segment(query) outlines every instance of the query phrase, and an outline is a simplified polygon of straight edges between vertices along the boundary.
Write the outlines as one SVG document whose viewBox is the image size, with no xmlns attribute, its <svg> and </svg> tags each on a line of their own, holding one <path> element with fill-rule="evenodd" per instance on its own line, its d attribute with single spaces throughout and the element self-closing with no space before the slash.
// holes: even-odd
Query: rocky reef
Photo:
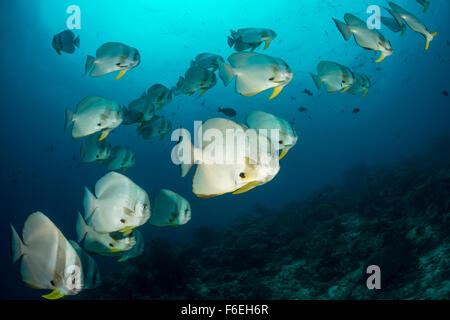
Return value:
<svg viewBox="0 0 450 320">
<path fill-rule="evenodd" d="M 394 164 L 374 166 L 358 165 L 344 173 L 341 184 L 325 187 L 300 203 L 292 203 L 275 213 L 258 206 L 238 223 L 220 232 L 207 228 L 198 228 L 184 247 L 174 247 L 166 240 L 154 239 L 147 244 L 145 254 L 129 263 L 120 274 L 104 274 L 102 288 L 83 294 L 79 298 L 122 299 L 370 299 L 450 299 L 450 172 L 449 139 L 436 142 L 432 152 L 406 159 Z M 381 290 L 368 290 L 366 284 L 368 265 L 378 265 L 381 270 Z"/>
</svg>

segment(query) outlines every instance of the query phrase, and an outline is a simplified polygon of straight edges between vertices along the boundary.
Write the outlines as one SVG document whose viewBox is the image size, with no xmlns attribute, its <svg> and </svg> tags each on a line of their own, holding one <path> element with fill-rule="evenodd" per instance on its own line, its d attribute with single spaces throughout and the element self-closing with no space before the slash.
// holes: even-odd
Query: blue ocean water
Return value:
<svg viewBox="0 0 450 320">
<path fill-rule="evenodd" d="M 400 5 L 410 8 L 437 36 L 426 52 L 424 38 L 409 29 L 403 37 L 386 29 L 380 30 L 392 43 L 394 54 L 378 64 L 374 63 L 379 54 L 359 48 L 353 40 L 345 42 L 331 18 L 343 19 L 345 13 L 350 12 L 364 19 L 368 16 L 366 9 L 371 5 L 386 6 L 388 2 L 371 0 L 349 1 L 290 0 L 278 1 L 187 1 L 169 0 L 162 2 L 134 0 L 128 2 L 112 0 L 18 0 L 3 4 L 1 13 L 2 51 L 0 128 L 2 199 L 0 258 L 2 265 L 0 297 L 4 299 L 40 298 L 40 292 L 30 289 L 22 282 L 15 266 L 10 261 L 9 222 L 19 230 L 29 214 L 38 210 L 46 213 L 68 238 L 75 239 L 76 212 L 81 210 L 84 187 L 92 188 L 97 180 L 107 172 L 105 165 L 79 165 L 80 141 L 72 139 L 69 133 L 64 131 L 65 109 L 72 109 L 87 95 L 100 95 L 124 105 L 137 98 L 153 84 L 160 83 L 172 88 L 198 53 L 211 52 L 226 58 L 235 51 L 226 45 L 230 29 L 261 27 L 275 30 L 278 36 L 264 53 L 281 58 L 289 64 L 294 74 L 292 82 L 274 99 L 269 101 L 269 91 L 250 97 L 239 96 L 232 85 L 225 87 L 219 78 L 217 85 L 202 96 L 178 96 L 159 112 L 171 120 L 174 129 L 181 125 L 193 131 L 193 122 L 220 116 L 217 107 L 232 107 L 238 112 L 235 121 L 242 122 L 251 110 L 264 110 L 293 122 L 300 141 L 282 161 L 280 172 L 273 181 L 242 195 L 226 195 L 211 199 L 199 199 L 191 192 L 191 177 L 181 178 L 177 166 L 171 162 L 170 153 L 174 144 L 167 135 L 164 140 L 143 141 L 137 134 L 135 126 L 121 126 L 108 137 L 112 144 L 129 146 L 136 154 L 136 164 L 125 173 L 153 197 L 162 188 L 174 190 L 190 200 L 193 212 L 192 220 L 185 226 L 173 229 L 141 228 L 145 236 L 159 236 L 179 241 L 186 240 L 194 229 L 203 226 L 221 229 L 250 212 L 256 203 L 268 208 L 280 208 L 290 201 L 303 198 L 323 185 L 336 181 L 344 169 L 361 162 L 370 164 L 387 163 L 425 150 L 435 137 L 450 133 L 450 115 L 449 98 L 441 93 L 449 90 L 449 2 L 444 0 L 435 0 L 425 15 L 415 0 L 396 0 Z M 99 46 L 109 41 L 120 42 L 139 49 L 142 63 L 117 82 L 112 74 L 97 78 L 83 77 L 86 55 L 94 55 Z M 321 60 L 332 60 L 370 76 L 373 85 L 366 97 L 317 91 L 309 75 Z M 72 54 L 57 55 L 51 45 L 53 35 L 66 29 L 67 9 L 72 4 L 81 8 L 81 29 L 73 31 L 81 40 L 81 47 Z M 100 267 L 120 270 L 120 266 L 100 261 Z M 304 89 L 311 90 L 312 96 L 302 93 Z M 299 107 L 306 107 L 308 112 L 298 112 Z M 351 113 L 356 107 L 362 110 L 357 114 Z M 44 151 L 52 145 L 53 152 Z"/>
</svg>

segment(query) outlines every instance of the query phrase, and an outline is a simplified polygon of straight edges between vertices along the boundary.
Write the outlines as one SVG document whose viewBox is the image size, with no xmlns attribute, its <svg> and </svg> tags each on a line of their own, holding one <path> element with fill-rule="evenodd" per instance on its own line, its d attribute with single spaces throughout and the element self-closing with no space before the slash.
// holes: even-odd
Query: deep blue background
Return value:
<svg viewBox="0 0 450 320">
<path fill-rule="evenodd" d="M 173 145 L 168 136 L 164 141 L 144 141 L 136 135 L 135 126 L 120 126 L 108 138 L 113 145 L 128 145 L 136 154 L 136 165 L 125 173 L 154 197 L 159 189 L 167 188 L 182 194 L 191 202 L 194 216 L 188 225 L 174 229 L 154 229 L 147 225 L 141 228 L 145 236 L 158 235 L 183 241 L 194 228 L 205 225 L 220 228 L 239 216 L 248 214 L 256 203 L 269 207 L 281 207 L 290 200 L 302 198 L 311 191 L 338 178 L 343 169 L 360 162 L 374 163 L 387 162 L 413 154 L 426 148 L 433 137 L 450 132 L 450 101 L 441 92 L 448 89 L 449 61 L 449 5 L 447 0 L 435 0 L 425 15 L 415 0 L 397 0 L 398 4 L 410 9 L 438 34 L 426 53 L 424 38 L 410 30 L 402 37 L 387 30 L 381 30 L 390 41 L 396 53 L 379 64 L 373 62 L 379 54 L 359 48 L 353 40 L 345 42 L 330 17 L 341 19 L 347 11 L 365 19 L 367 7 L 372 4 L 386 6 L 387 2 L 381 0 L 357 1 L 350 0 L 328 1 L 309 0 L 251 1 L 165 1 L 131 0 L 127 2 L 115 0 L 19 0 L 2 3 L 0 18 L 2 38 L 0 81 L 1 85 L 0 132 L 2 199 L 3 206 L 0 227 L 1 297 L 6 299 L 39 298 L 41 292 L 26 288 L 9 258 L 9 222 L 20 231 L 28 214 L 38 210 L 47 214 L 68 238 L 75 238 L 75 223 L 77 210 L 81 210 L 84 185 L 92 189 L 107 167 L 98 165 L 79 165 L 72 157 L 79 157 L 80 141 L 73 140 L 68 132 L 63 132 L 65 108 L 74 109 L 79 100 L 88 95 L 101 95 L 125 106 L 156 82 L 172 87 L 189 66 L 190 60 L 201 52 L 212 52 L 227 58 L 232 52 L 226 41 L 230 29 L 261 27 L 274 29 L 278 36 L 265 53 L 282 58 L 290 65 L 294 73 L 294 79 L 275 100 L 268 101 L 269 91 L 250 98 L 240 96 L 234 92 L 234 86 L 224 87 L 221 81 L 203 96 L 178 96 L 160 112 L 170 118 L 174 129 L 180 125 L 192 130 L 194 120 L 205 120 L 219 115 L 216 107 L 232 107 L 239 113 L 235 120 L 243 122 L 247 113 L 253 110 L 263 110 L 294 121 L 300 140 L 281 163 L 281 171 L 272 182 L 240 196 L 227 195 L 208 200 L 198 199 L 191 193 L 191 176 L 180 178 L 177 167 L 171 163 L 170 152 Z M 317 92 L 309 74 L 322 59 L 339 62 L 369 76 L 374 84 L 366 98 L 337 93 Z M 142 63 L 117 82 L 114 74 L 97 78 L 83 77 L 86 55 L 94 55 L 99 45 L 111 41 L 122 42 L 139 49 Z M 82 18 L 81 30 L 74 30 L 81 38 L 81 48 L 71 55 L 58 56 L 51 45 L 53 35 L 66 29 L 66 8 L 73 4 L 80 6 Z M 117 264 L 103 265 L 102 270 L 117 268 Z M 301 106 L 308 108 L 309 112 L 301 113 L 296 109 Z M 48 146 L 54 146 L 54 152 L 43 152 Z M 353 108 L 361 108 L 360 114 L 352 114 Z M 301 92 L 310 89 L 314 95 L 309 96 Z"/>
</svg>

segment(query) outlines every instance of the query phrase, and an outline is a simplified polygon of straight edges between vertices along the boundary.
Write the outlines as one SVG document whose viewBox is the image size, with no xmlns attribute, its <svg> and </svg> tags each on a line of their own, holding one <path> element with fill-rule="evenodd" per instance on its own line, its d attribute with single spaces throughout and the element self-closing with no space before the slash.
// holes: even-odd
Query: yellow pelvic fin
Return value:
<svg viewBox="0 0 450 320">
<path fill-rule="evenodd" d="M 111 253 L 115 253 L 122 252 L 122 250 L 115 248 L 108 250 L 105 252 Z"/>
<path fill-rule="evenodd" d="M 65 296 L 65 294 L 60 293 L 59 290 L 55 289 L 50 293 L 46 295 L 43 295 L 42 297 L 49 300 L 56 300 L 61 298 Z"/>
<path fill-rule="evenodd" d="M 254 182 L 250 182 L 237 190 L 232 193 L 233 194 L 241 194 L 246 192 L 252 189 L 260 184 L 260 182 L 258 181 L 252 181 Z"/>
<path fill-rule="evenodd" d="M 110 131 L 111 130 L 105 130 L 103 131 L 102 131 L 101 135 L 98 141 L 102 141 L 103 140 L 109 135 Z"/>
<path fill-rule="evenodd" d="M 285 157 L 286 154 L 288 153 L 289 149 L 283 149 L 280 155 L 279 156 L 279 160 L 280 160 Z"/>
<path fill-rule="evenodd" d="M 350 86 L 349 86 L 345 88 L 340 92 L 343 93 L 347 92 L 350 88 Z"/>
<path fill-rule="evenodd" d="M 124 235 L 122 236 L 126 236 L 128 235 L 133 231 L 134 227 L 132 226 L 128 226 L 118 231 L 120 232 Z"/>
<path fill-rule="evenodd" d="M 273 99 L 274 98 L 281 92 L 283 88 L 282 86 L 277 86 L 279 87 L 275 87 L 272 94 L 269 98 L 269 100 Z"/>
<path fill-rule="evenodd" d="M 266 50 L 269 46 L 271 42 L 271 40 L 267 40 L 266 39 L 265 44 L 264 50 Z"/>
<path fill-rule="evenodd" d="M 385 56 L 384 52 L 381 52 L 381 54 L 378 60 L 374 61 L 377 63 L 381 62 L 382 61 L 386 58 L 386 54 Z"/>
<path fill-rule="evenodd" d="M 207 93 L 205 92 L 209 89 L 203 89 L 199 96 L 201 96 L 205 93 Z"/>
<path fill-rule="evenodd" d="M 364 89 L 363 99 L 365 96 L 366 98 L 367 92 L 368 94 L 368 89 Z"/>
<path fill-rule="evenodd" d="M 128 70 L 121 70 L 115 79 L 115 80 L 119 80 L 120 79 L 125 75 Z"/>
<path fill-rule="evenodd" d="M 431 40 L 430 41 L 427 37 L 425 50 L 428 50 L 429 49 L 429 45 Z M 434 38 L 437 34 L 437 32 L 433 32 L 435 33 L 429 34 Z"/>
</svg>

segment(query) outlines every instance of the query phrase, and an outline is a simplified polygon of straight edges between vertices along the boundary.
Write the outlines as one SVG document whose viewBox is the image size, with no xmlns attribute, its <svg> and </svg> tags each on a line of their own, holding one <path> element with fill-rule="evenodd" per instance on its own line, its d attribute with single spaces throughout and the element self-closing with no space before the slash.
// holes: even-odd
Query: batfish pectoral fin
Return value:
<svg viewBox="0 0 450 320">
<path fill-rule="evenodd" d="M 270 38 L 269 40 L 267 40 L 265 41 L 265 45 L 264 50 L 266 50 L 269 46 L 271 42 Z"/>
<path fill-rule="evenodd" d="M 382 61 L 386 58 L 386 54 L 385 56 L 384 52 L 381 52 L 381 54 L 378 60 L 374 61 L 377 63 L 381 62 Z"/>
<path fill-rule="evenodd" d="M 125 75 L 128 70 L 121 70 L 115 79 L 115 80 L 119 80 L 120 79 Z"/>
<path fill-rule="evenodd" d="M 237 194 L 241 194 L 246 192 L 252 189 L 260 184 L 260 182 L 258 181 L 252 181 L 254 182 L 250 182 L 232 193 L 232 194 L 236 195 Z"/>
<path fill-rule="evenodd" d="M 279 160 L 280 160 L 285 157 L 289 150 L 290 149 L 283 149 L 281 152 L 280 156 L 279 154 Z"/>
<path fill-rule="evenodd" d="M 42 289 L 44 288 L 35 285 L 25 281 L 23 282 L 29 287 L 33 289 L 39 289 L 37 290 Z"/>
<path fill-rule="evenodd" d="M 224 194 L 227 192 L 224 192 L 216 194 L 209 195 L 199 194 L 194 192 L 195 195 L 199 198 L 204 199 L 208 199 L 223 195 Z"/>
<path fill-rule="evenodd" d="M 201 96 L 206 93 L 206 91 L 209 89 L 203 89 L 199 96 Z"/>
<path fill-rule="evenodd" d="M 345 88 L 340 92 L 343 93 L 347 92 L 350 88 L 350 86 L 349 86 Z"/>
<path fill-rule="evenodd" d="M 55 289 L 50 293 L 46 295 L 43 295 L 42 297 L 49 300 L 56 300 L 61 298 L 65 296 L 65 294 L 61 293 L 59 290 Z"/>
<path fill-rule="evenodd" d="M 102 141 L 103 140 L 108 136 L 111 131 L 112 130 L 105 130 L 103 131 L 102 131 L 101 135 L 98 141 Z"/>
<path fill-rule="evenodd" d="M 365 89 L 364 91 L 363 98 L 366 97 L 367 93 L 368 93 L 368 89 Z"/>
<path fill-rule="evenodd" d="M 272 94 L 269 98 L 269 100 L 273 99 L 274 98 L 281 92 L 283 88 L 282 86 L 277 86 L 279 87 L 275 87 Z"/>
</svg>

